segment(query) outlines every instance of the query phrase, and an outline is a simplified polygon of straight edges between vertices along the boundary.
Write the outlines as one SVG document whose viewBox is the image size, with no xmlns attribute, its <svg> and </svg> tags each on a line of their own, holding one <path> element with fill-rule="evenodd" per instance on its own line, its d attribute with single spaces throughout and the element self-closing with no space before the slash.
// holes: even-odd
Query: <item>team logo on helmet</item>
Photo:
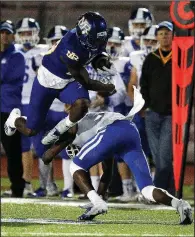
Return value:
<svg viewBox="0 0 195 237">
<path fill-rule="evenodd" d="M 78 25 L 80 27 L 82 34 L 88 34 L 91 29 L 91 27 L 89 23 L 85 18 L 86 17 L 83 17 L 79 20 Z"/>
</svg>

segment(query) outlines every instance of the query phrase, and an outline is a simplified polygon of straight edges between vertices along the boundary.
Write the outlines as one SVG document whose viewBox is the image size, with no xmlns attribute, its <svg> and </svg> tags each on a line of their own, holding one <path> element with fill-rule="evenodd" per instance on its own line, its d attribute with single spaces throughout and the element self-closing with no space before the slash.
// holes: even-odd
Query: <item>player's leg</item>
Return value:
<svg viewBox="0 0 195 237">
<path fill-rule="evenodd" d="M 53 143 L 59 139 L 59 136 L 75 125 L 80 119 L 84 117 L 88 110 L 89 102 L 89 95 L 87 90 L 79 83 L 75 81 L 70 83 L 60 92 L 59 96 L 59 100 L 66 104 L 71 104 L 71 109 L 70 107 L 69 115 L 58 123 L 42 140 L 42 143 L 46 145 Z"/>
<path fill-rule="evenodd" d="M 90 171 L 90 176 L 92 184 L 95 190 L 97 191 L 99 185 L 100 177 L 99 170 L 99 166 L 98 164 L 90 168 L 89 173 Z"/>
<path fill-rule="evenodd" d="M 25 118 L 21 116 L 21 111 L 18 109 L 13 109 L 10 115 L 5 124 L 5 132 L 8 136 L 12 136 L 15 133 L 16 129 L 20 132 L 26 136 L 32 136 L 36 135 L 39 130 L 42 129 L 48 111 L 53 101 L 58 95 L 58 91 L 54 89 L 45 88 L 40 84 L 37 79 L 37 77 L 34 81 L 31 93 L 30 101 L 28 111 L 28 118 Z"/>
<path fill-rule="evenodd" d="M 155 185 L 159 184 L 158 187 L 159 187 L 166 190 L 170 193 L 174 195 L 175 193 L 174 177 L 173 172 L 173 162 L 172 133 L 172 116 L 164 116 L 163 119 L 161 127 L 161 131 L 160 135 L 159 144 L 160 149 L 159 150 L 159 159 L 161 162 L 160 170 L 159 170 L 154 183 Z"/>
<path fill-rule="evenodd" d="M 25 187 L 23 195 L 25 197 L 31 197 L 33 194 L 33 190 L 31 182 L 32 181 L 33 163 L 33 153 L 31 149 L 31 147 L 32 141 L 30 137 L 27 137 L 22 134 L 21 135 L 22 153 L 23 174 L 23 178 L 25 181 Z M 24 105 L 22 105 L 22 113 L 23 115 L 28 117 L 28 104 Z"/>
<path fill-rule="evenodd" d="M 106 130 L 104 129 L 96 134 L 96 135 L 87 142 L 85 144 L 78 153 L 73 160 L 70 166 L 70 171 L 72 175 L 75 182 L 80 189 L 82 193 L 84 193 L 90 200 L 93 205 L 93 206 L 86 210 L 86 212 L 78 219 L 83 220 L 92 220 L 96 215 L 101 214 L 107 211 L 107 205 L 97 193 L 94 189 L 93 185 L 92 185 L 90 177 L 89 172 L 88 172 L 91 167 L 101 162 L 108 157 L 107 149 L 108 143 L 103 142 L 103 137 Z"/>
<path fill-rule="evenodd" d="M 116 197 L 117 200 L 124 202 L 132 201 L 136 193 L 133 188 L 132 174 L 131 173 L 127 165 L 123 160 L 117 159 L 118 163 L 117 164 L 118 169 L 121 179 L 122 185 L 123 195 L 119 196 Z"/>
<path fill-rule="evenodd" d="M 52 167 L 52 163 L 46 166 L 43 162 L 41 158 L 41 157 L 45 150 L 45 148 L 43 144 L 41 144 L 41 140 L 45 132 L 45 131 L 43 128 L 37 135 L 32 137 L 33 146 L 36 154 L 36 156 L 38 160 L 39 181 L 39 187 L 35 190 L 34 195 L 37 197 L 45 197 L 47 194 L 46 188 L 47 184 L 48 176 L 49 176 L 49 172 L 51 172 Z"/>
<path fill-rule="evenodd" d="M 14 197 L 22 197 L 25 184 L 25 182 L 23 178 L 22 179 L 23 173 L 22 159 L 21 142 L 21 133 L 17 132 L 11 137 L 7 136 L 4 131 L 3 128 L 4 128 L 4 124 L 8 117 L 8 114 L 6 113 L 1 112 L 1 141 L 7 157 L 7 168 L 8 176 L 10 180 L 11 184 L 11 193 L 8 195 L 12 195 Z"/>
<path fill-rule="evenodd" d="M 73 178 L 70 172 L 70 168 L 71 160 L 68 156 L 65 150 L 64 150 L 60 153 L 60 157 L 62 158 L 62 170 L 64 181 L 64 186 L 61 196 L 63 198 L 72 198 L 74 194 L 73 189 Z"/>
<path fill-rule="evenodd" d="M 180 200 L 174 197 L 166 191 L 157 187 L 156 188 L 153 184 L 152 179 L 147 161 L 144 153 L 142 150 L 140 143 L 140 138 L 138 133 L 136 134 L 135 132 L 131 131 L 131 133 L 133 137 L 133 141 L 131 139 L 126 142 L 132 142 L 134 141 L 134 147 L 132 147 L 130 151 L 126 153 L 123 157 L 124 161 L 126 162 L 128 166 L 131 170 L 135 178 L 139 188 L 144 197 L 148 200 L 170 206 L 174 207 L 179 213 L 180 215 L 180 224 L 191 224 L 192 222 L 192 213 L 190 205 L 186 201 Z"/>
</svg>

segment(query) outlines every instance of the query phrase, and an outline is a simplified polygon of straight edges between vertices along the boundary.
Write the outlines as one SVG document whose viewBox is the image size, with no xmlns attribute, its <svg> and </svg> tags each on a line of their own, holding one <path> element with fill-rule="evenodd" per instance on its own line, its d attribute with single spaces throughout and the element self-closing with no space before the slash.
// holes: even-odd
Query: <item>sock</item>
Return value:
<svg viewBox="0 0 195 237">
<path fill-rule="evenodd" d="M 64 180 L 64 190 L 70 189 L 68 190 L 72 191 L 70 192 L 73 193 L 73 179 L 70 172 L 69 168 L 70 168 L 71 159 L 69 159 L 67 160 L 62 158 L 62 169 Z"/>
<path fill-rule="evenodd" d="M 69 118 L 69 116 L 67 116 L 67 117 L 59 122 L 55 127 L 55 129 L 56 129 L 58 130 L 60 134 L 62 134 L 68 130 L 69 128 L 73 127 L 76 123 L 71 122 Z"/>
<path fill-rule="evenodd" d="M 100 177 L 98 176 L 90 176 L 93 188 L 97 191 L 99 185 L 100 179 Z"/>
<path fill-rule="evenodd" d="M 39 158 L 39 175 L 40 187 L 44 189 L 46 189 L 48 177 L 49 175 L 50 170 L 51 172 L 52 167 L 52 163 L 48 164 L 50 165 L 45 165 L 42 160 L 43 159 Z"/>
<path fill-rule="evenodd" d="M 57 187 L 54 180 L 54 174 L 53 165 L 51 162 L 51 169 L 49 170 L 47 182 L 46 189 L 48 190 L 52 190 L 52 191 L 56 189 Z"/>
<path fill-rule="evenodd" d="M 172 207 L 173 207 L 177 209 L 177 204 L 178 206 L 179 199 L 175 198 L 173 198 L 171 202 Z"/>
<path fill-rule="evenodd" d="M 128 195 L 130 186 L 132 185 L 132 180 L 130 179 L 123 179 L 122 182 L 123 195 Z"/>
<path fill-rule="evenodd" d="M 92 190 L 88 192 L 87 195 L 87 196 L 92 203 L 92 204 L 96 205 L 98 201 L 99 202 L 102 202 L 103 201 L 99 195 L 97 194 L 95 190 Z"/>
</svg>

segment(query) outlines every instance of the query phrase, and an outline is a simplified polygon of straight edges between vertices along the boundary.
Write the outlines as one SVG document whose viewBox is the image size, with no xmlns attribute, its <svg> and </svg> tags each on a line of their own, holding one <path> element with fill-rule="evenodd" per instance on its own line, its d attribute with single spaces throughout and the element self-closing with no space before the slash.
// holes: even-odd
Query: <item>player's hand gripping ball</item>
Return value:
<svg viewBox="0 0 195 237">
<path fill-rule="evenodd" d="M 103 53 L 99 55 L 98 55 L 92 60 L 92 64 L 93 68 L 97 71 L 99 69 L 103 71 L 105 71 L 104 67 L 108 69 L 110 69 L 110 68 L 112 64 L 110 61 L 110 58 L 108 54 L 104 53 Z"/>
</svg>

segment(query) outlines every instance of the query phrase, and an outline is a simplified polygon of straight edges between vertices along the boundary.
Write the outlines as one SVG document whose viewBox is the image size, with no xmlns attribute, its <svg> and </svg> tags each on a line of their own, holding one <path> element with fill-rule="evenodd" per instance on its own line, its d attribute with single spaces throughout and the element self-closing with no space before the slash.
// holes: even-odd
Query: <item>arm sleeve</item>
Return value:
<svg viewBox="0 0 195 237">
<path fill-rule="evenodd" d="M 125 85 L 127 88 L 130 78 L 131 71 L 133 66 L 132 65 L 129 60 L 125 65 L 124 67 L 124 71 L 121 73 L 120 74 L 122 79 L 125 84 Z"/>
<path fill-rule="evenodd" d="M 141 87 L 140 91 L 143 97 L 143 98 L 145 101 L 144 109 L 148 108 L 150 103 L 149 90 L 149 69 L 150 57 L 147 56 L 143 64 L 141 76 L 140 81 L 140 87 Z"/>
<path fill-rule="evenodd" d="M 18 82 L 18 79 L 22 79 L 21 82 L 22 85 L 23 81 L 23 80 L 25 73 L 25 61 L 24 57 L 21 53 L 17 52 L 19 53 L 14 53 L 10 58 L 8 63 L 9 63 L 6 71 L 2 77 L 2 82 L 10 82 L 15 83 L 13 82 Z"/>
</svg>

